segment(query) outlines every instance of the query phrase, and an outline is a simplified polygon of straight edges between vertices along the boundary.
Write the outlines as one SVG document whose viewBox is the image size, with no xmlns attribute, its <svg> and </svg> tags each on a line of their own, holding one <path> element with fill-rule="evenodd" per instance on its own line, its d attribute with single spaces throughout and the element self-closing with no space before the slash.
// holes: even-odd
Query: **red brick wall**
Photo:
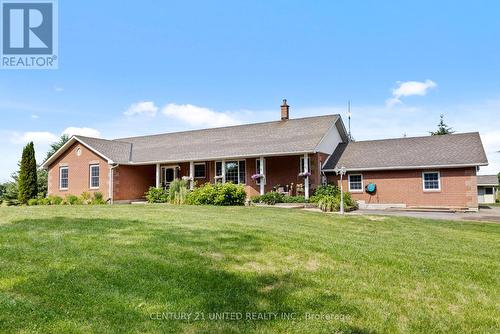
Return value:
<svg viewBox="0 0 500 334">
<path fill-rule="evenodd" d="M 109 197 L 109 166 L 106 160 L 105 160 L 79 143 L 76 143 L 71 146 L 53 163 L 48 167 L 48 195 L 57 195 L 63 197 L 70 194 L 75 195 L 80 195 L 84 192 L 88 192 L 92 193 L 98 191 L 102 193 L 105 199 Z M 90 165 L 100 164 L 100 180 L 98 189 L 90 189 Z M 68 166 L 68 190 L 59 190 L 59 168 L 63 166 Z M 81 148 L 81 156 L 77 155 L 77 148 Z"/>
<path fill-rule="evenodd" d="M 378 171 L 370 171 L 362 172 L 364 188 L 369 183 L 375 183 L 377 186 L 377 192 L 373 196 L 364 191 L 360 193 L 352 193 L 352 197 L 356 200 L 362 200 L 369 204 L 405 204 L 411 207 L 425 206 L 448 207 L 460 207 L 477 208 L 478 204 L 477 199 L 477 181 L 475 168 L 459 168 L 455 169 L 440 169 L 441 181 L 441 190 L 438 192 L 427 192 L 423 190 L 422 175 L 422 170 Z M 332 174 L 328 174 L 329 183 L 338 184 L 338 178 Z M 347 175 L 343 183 L 344 190 L 348 190 Z"/>
<path fill-rule="evenodd" d="M 143 199 L 145 196 L 145 192 L 152 186 L 156 186 L 156 165 L 137 166 L 121 165 L 113 169 L 113 192 L 114 190 L 113 199 L 114 201 L 133 200 Z"/>
</svg>

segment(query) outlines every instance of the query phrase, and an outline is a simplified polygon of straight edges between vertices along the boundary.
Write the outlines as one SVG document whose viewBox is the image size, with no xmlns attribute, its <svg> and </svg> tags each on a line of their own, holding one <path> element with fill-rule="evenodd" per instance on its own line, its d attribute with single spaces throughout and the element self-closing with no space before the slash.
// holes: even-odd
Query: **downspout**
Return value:
<svg viewBox="0 0 500 334">
<path fill-rule="evenodd" d="M 113 188 L 114 184 L 113 180 L 114 176 L 113 170 L 120 165 L 118 164 L 114 165 L 111 165 L 110 169 L 109 170 L 109 187 L 108 192 L 110 203 L 111 204 L 113 204 Z"/>
</svg>

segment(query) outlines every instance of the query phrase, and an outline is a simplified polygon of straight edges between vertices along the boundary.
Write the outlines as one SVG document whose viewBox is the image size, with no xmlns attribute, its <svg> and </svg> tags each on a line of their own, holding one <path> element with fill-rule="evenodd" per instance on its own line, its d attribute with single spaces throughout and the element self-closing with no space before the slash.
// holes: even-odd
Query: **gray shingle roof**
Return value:
<svg viewBox="0 0 500 334">
<path fill-rule="evenodd" d="M 406 138 L 352 142 L 348 144 L 340 144 L 325 165 L 325 169 L 330 170 L 338 166 L 343 166 L 351 170 L 384 169 L 440 166 L 479 165 L 484 165 L 488 163 L 479 132 L 459 134 Z"/>
<path fill-rule="evenodd" d="M 118 163 L 123 162 L 127 162 L 130 160 L 132 144 L 127 142 L 94 138 L 90 137 L 80 136 L 74 136 L 78 139 L 106 157 L 111 160 Z"/>
<path fill-rule="evenodd" d="M 331 127 L 338 124 L 339 115 L 320 116 L 244 125 L 145 136 L 107 140 L 78 136 L 78 138 L 116 163 L 126 163 L 169 162 L 197 160 L 265 155 L 314 152 L 320 142 Z"/>
<path fill-rule="evenodd" d="M 477 178 L 477 184 L 480 185 L 499 185 L 498 175 L 478 175 Z"/>
</svg>

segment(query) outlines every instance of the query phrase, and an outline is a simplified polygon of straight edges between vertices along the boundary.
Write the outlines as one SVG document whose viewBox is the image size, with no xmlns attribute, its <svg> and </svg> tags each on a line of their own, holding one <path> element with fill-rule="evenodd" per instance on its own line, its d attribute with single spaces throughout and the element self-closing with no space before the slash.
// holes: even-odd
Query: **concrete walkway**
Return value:
<svg viewBox="0 0 500 334">
<path fill-rule="evenodd" d="M 495 206 L 487 207 L 486 206 L 480 208 L 479 212 L 438 212 L 407 211 L 397 210 L 358 210 L 348 213 L 350 215 L 378 215 L 399 216 L 429 219 L 455 220 L 462 221 L 484 221 L 500 223 L 500 207 L 493 207 Z"/>
</svg>

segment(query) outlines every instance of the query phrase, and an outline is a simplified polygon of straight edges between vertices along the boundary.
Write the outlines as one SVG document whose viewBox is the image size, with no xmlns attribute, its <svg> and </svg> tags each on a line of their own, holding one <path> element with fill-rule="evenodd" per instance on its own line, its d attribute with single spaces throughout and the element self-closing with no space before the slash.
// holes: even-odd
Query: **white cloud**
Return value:
<svg viewBox="0 0 500 334">
<path fill-rule="evenodd" d="M 398 87 L 392 90 L 392 97 L 386 100 L 386 105 L 390 107 L 402 103 L 401 98 L 409 96 L 425 96 L 430 89 L 437 87 L 437 85 L 434 81 L 430 80 L 426 80 L 425 82 L 411 81 L 402 82 L 398 82 Z"/>
<path fill-rule="evenodd" d="M 159 108 L 153 103 L 155 102 L 147 101 L 140 101 L 142 102 L 135 103 L 130 106 L 124 113 L 124 115 L 129 116 L 140 115 L 144 115 L 148 116 L 153 117 L 155 116 Z"/>
<path fill-rule="evenodd" d="M 101 136 L 100 132 L 97 130 L 92 128 L 84 127 L 68 127 L 61 133 L 70 136 L 77 135 L 100 138 Z"/>
<path fill-rule="evenodd" d="M 31 117 L 31 119 L 37 119 L 40 117 L 38 115 L 34 114 L 32 114 Z"/>
<path fill-rule="evenodd" d="M 60 93 L 58 92 L 63 92 L 64 90 L 64 88 L 60 86 L 55 86 L 54 89 L 54 91 Z"/>
<path fill-rule="evenodd" d="M 14 144 L 25 144 L 32 141 L 37 144 L 49 144 L 57 140 L 57 136 L 50 132 L 45 132 L 41 131 L 39 132 L 25 132 L 21 134 L 16 132 L 12 133 L 11 140 Z"/>
<path fill-rule="evenodd" d="M 234 125 L 240 124 L 241 123 L 228 112 L 217 112 L 208 108 L 200 107 L 189 104 L 185 104 L 181 105 L 177 104 L 168 104 L 162 109 L 162 113 L 168 117 L 180 120 L 192 126 L 199 126 L 216 127 Z"/>
</svg>

